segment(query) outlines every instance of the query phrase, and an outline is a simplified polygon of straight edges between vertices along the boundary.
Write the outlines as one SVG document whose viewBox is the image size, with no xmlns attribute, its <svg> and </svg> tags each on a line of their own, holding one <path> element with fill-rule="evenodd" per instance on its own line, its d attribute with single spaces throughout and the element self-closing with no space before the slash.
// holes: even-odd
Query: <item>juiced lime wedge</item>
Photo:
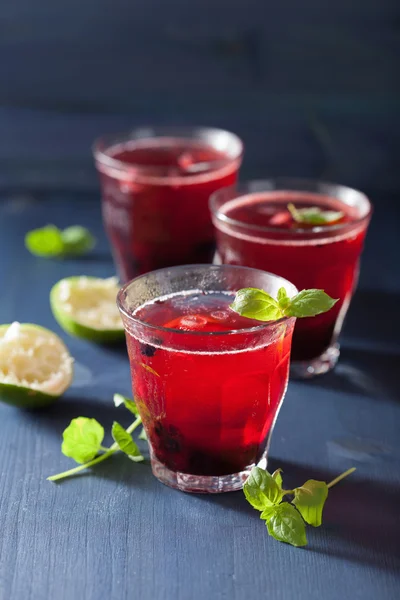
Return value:
<svg viewBox="0 0 400 600">
<path fill-rule="evenodd" d="M 0 325 L 0 399 L 10 404 L 24 408 L 38 408 L 51 404 L 70 386 L 73 375 L 73 360 L 61 339 L 51 331 L 37 325 L 14 322 L 10 325 Z"/>
<path fill-rule="evenodd" d="M 53 287 L 50 293 L 50 303 L 55 318 L 63 329 L 74 336 L 101 343 L 113 342 L 124 339 L 124 329 L 116 303 L 116 298 L 119 288 L 116 277 L 106 279 L 83 276 L 62 279 Z"/>
</svg>

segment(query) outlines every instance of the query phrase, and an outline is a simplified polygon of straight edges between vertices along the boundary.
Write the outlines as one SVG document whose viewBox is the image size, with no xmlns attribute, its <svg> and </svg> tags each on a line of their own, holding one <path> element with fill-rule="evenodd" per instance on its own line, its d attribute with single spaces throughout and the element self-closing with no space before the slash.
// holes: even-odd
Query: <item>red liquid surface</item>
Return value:
<svg viewBox="0 0 400 600">
<path fill-rule="evenodd" d="M 215 190 L 235 183 L 240 160 L 233 160 L 210 146 L 189 140 L 182 140 L 171 138 L 160 138 L 155 140 L 145 140 L 112 146 L 106 154 L 126 164 L 126 168 L 118 170 L 99 165 L 103 199 L 103 218 L 121 278 L 126 281 L 140 274 L 156 269 L 180 264 L 211 263 L 214 250 L 214 235 L 208 208 L 208 199 Z"/>
<path fill-rule="evenodd" d="M 249 266 L 275 273 L 294 283 L 299 290 L 310 288 L 322 289 L 332 297 L 340 299 L 330 311 L 316 317 L 297 320 L 292 342 L 292 361 L 307 361 L 320 356 L 336 339 L 350 299 L 357 283 L 360 257 L 366 232 L 367 223 L 352 225 L 357 216 L 355 210 L 336 199 L 315 194 L 283 191 L 249 195 L 227 203 L 222 209 L 227 217 L 248 225 L 275 228 L 273 232 L 264 232 L 214 221 L 217 228 L 217 242 L 218 252 L 223 263 Z M 344 226 L 334 230 L 323 229 L 315 235 L 309 227 L 302 225 L 306 230 L 304 234 L 299 232 L 299 224 L 295 223 L 286 207 L 290 201 L 300 208 L 318 206 L 323 210 L 343 211 L 343 217 L 335 224 Z"/>
<path fill-rule="evenodd" d="M 182 333 L 155 329 L 142 340 L 128 334 L 127 339 L 134 394 L 154 453 L 157 459 L 171 470 L 198 475 L 225 475 L 239 472 L 257 462 L 262 456 L 287 385 L 293 320 L 260 328 L 260 323 L 239 316 L 228 308 L 234 296 L 221 293 L 195 293 L 172 296 L 143 306 L 136 314 L 143 321 L 176 329 Z M 226 335 L 207 335 L 207 332 L 225 332 L 236 328 L 238 333 Z M 258 332 L 239 331 L 257 325 Z"/>
</svg>

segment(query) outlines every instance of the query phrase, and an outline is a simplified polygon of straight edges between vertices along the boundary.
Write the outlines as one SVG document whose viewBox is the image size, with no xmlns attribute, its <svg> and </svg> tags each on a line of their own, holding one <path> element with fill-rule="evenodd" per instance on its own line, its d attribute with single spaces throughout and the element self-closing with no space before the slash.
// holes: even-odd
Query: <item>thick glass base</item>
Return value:
<svg viewBox="0 0 400 600">
<path fill-rule="evenodd" d="M 153 456 L 151 458 L 151 463 L 153 474 L 161 483 L 178 490 L 190 493 L 202 493 L 206 494 L 231 492 L 241 490 L 252 469 L 253 465 L 240 472 L 223 476 L 207 476 L 195 475 L 179 472 L 175 472 L 169 469 Z M 265 469 L 267 462 L 265 456 L 257 465 Z"/>
<path fill-rule="evenodd" d="M 340 348 L 339 344 L 334 344 L 325 351 L 320 357 L 307 361 L 292 361 L 290 368 L 290 377 L 296 379 L 306 379 L 326 373 L 334 368 L 340 356 Z"/>
</svg>

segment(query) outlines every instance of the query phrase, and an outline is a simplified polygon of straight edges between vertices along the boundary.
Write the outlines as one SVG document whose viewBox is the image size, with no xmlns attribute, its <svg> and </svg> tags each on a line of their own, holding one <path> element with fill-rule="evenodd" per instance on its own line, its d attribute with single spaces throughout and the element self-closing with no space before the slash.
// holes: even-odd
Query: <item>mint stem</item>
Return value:
<svg viewBox="0 0 400 600">
<path fill-rule="evenodd" d="M 349 469 L 337 477 L 328 484 L 327 485 L 328 488 L 331 488 L 343 479 L 355 471 L 357 469 L 354 467 Z M 284 496 L 289 495 L 293 495 L 295 494 L 295 490 L 282 490 L 283 497 Z M 298 489 L 302 489 L 300 488 L 295 488 Z"/>
<path fill-rule="evenodd" d="M 105 449 L 106 452 L 89 462 L 56 475 L 51 476 L 46 479 L 52 481 L 57 481 L 78 473 L 101 462 L 105 460 L 115 453 L 119 448 L 117 443 L 113 443 L 109 449 Z M 139 417 L 125 430 L 129 433 L 132 433 L 138 426 L 142 424 L 141 416 Z"/>
<path fill-rule="evenodd" d="M 328 484 L 327 485 L 328 488 L 331 488 L 343 479 L 355 471 L 357 470 L 354 467 L 349 469 L 337 477 Z"/>
</svg>

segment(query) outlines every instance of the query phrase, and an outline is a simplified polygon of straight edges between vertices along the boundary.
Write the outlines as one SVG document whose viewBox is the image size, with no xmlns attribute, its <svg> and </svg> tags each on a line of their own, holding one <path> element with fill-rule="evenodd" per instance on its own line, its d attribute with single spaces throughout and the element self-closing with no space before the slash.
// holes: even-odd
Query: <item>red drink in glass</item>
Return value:
<svg viewBox="0 0 400 600">
<path fill-rule="evenodd" d="M 280 181 L 254 182 L 241 193 L 234 189 L 223 190 L 210 200 L 217 234 L 217 259 L 225 264 L 239 264 L 275 272 L 293 282 L 300 290 L 314 288 L 322 289 L 332 297 L 340 299 L 330 311 L 312 318 L 298 320 L 294 331 L 292 350 L 292 369 L 294 374 L 303 377 L 325 372 L 334 366 L 339 355 L 337 340 L 348 307 L 358 279 L 359 261 L 370 216 L 371 208 L 368 199 L 360 192 L 337 185 L 312 182 L 284 180 Z M 290 202 L 298 208 L 318 207 L 324 210 L 341 211 L 343 216 L 336 222 L 325 225 L 313 226 L 296 223 L 286 207 Z"/>
<path fill-rule="evenodd" d="M 281 278 L 251 269 L 210 265 L 183 267 L 151 273 L 135 280 L 123 288 L 119 295 L 119 303 L 126 330 L 134 396 L 138 405 L 151 446 L 153 472 L 163 482 L 186 491 L 218 492 L 239 489 L 253 466 L 265 460 L 268 443 L 287 385 L 292 333 L 295 319 L 291 318 L 265 324 L 239 316 L 229 308 L 237 288 L 261 285 L 276 295 L 278 288 L 284 286 L 291 295 L 296 293 L 294 286 Z"/>
<path fill-rule="evenodd" d="M 99 172 L 102 192 L 103 218 L 121 280 L 126 281 L 138 275 L 158 268 L 186 263 L 211 263 L 214 250 L 214 235 L 208 208 L 208 199 L 215 190 L 235 183 L 242 156 L 242 142 L 233 134 L 218 129 L 156 128 L 143 128 L 126 135 L 97 141 L 94 149 L 97 168 Z"/>
</svg>

